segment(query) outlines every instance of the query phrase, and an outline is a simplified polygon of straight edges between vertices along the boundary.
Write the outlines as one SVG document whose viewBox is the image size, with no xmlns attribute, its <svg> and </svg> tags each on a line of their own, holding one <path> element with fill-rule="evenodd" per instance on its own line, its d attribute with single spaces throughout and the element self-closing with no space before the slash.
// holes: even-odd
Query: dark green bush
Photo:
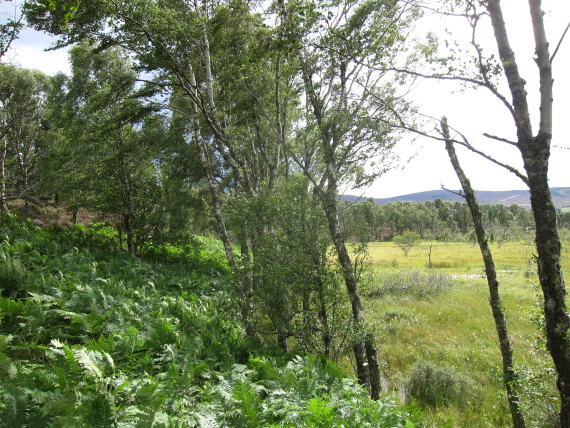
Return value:
<svg viewBox="0 0 570 428">
<path fill-rule="evenodd" d="M 364 291 L 365 296 L 371 298 L 380 298 L 386 295 L 407 295 L 420 298 L 436 294 L 441 292 L 452 285 L 452 280 L 451 276 L 444 273 L 433 270 L 426 271 L 410 269 L 401 271 L 396 273 L 383 273 L 378 275 L 375 279 L 374 284 Z"/>
<path fill-rule="evenodd" d="M 461 408 L 465 407 L 469 407 L 473 405 L 477 387 L 469 377 L 457 373 L 449 367 L 435 365 L 431 362 L 419 361 L 411 368 L 410 377 L 406 387 L 406 394 L 408 402 L 414 401 L 422 405 L 430 407 L 442 407 L 453 406 Z"/>
</svg>

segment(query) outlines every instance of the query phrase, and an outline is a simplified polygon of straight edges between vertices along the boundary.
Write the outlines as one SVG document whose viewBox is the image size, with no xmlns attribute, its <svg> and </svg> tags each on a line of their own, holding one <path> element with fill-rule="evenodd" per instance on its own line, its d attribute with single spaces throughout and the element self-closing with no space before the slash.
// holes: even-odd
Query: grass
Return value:
<svg viewBox="0 0 570 428">
<path fill-rule="evenodd" d="M 412 248 L 407 257 L 403 253 L 401 249 L 391 242 L 374 242 L 369 244 L 368 251 L 376 269 L 400 267 L 427 267 L 429 260 L 428 256 L 431 246 L 431 260 L 434 267 L 453 273 L 474 271 L 483 271 L 483 264 L 478 246 L 470 243 L 460 242 L 449 243 L 439 242 L 424 242 Z M 522 242 L 511 242 L 491 245 L 496 264 L 498 269 L 517 269 L 526 264 L 528 260 L 532 255 L 534 247 L 530 238 Z"/>
<path fill-rule="evenodd" d="M 437 293 L 421 297 L 412 294 L 398 293 L 366 298 L 366 318 L 376 330 L 379 358 L 383 365 L 384 391 L 396 394 L 402 402 L 410 402 L 405 392 L 414 365 L 428 363 L 453 373 L 474 387 L 473 395 L 460 405 L 422 406 L 422 412 L 434 427 L 495 427 L 512 426 L 501 378 L 501 359 L 493 320 L 488 300 L 488 290 L 478 246 L 467 243 L 423 243 L 413 248 L 407 257 L 393 242 L 370 243 L 369 252 L 372 269 L 381 278 L 387 271 L 393 275 L 411 269 L 427 269 L 429 248 L 434 269 L 451 276 L 453 285 Z M 556 409 L 554 377 L 551 373 L 551 364 L 540 338 L 540 331 L 536 321 L 540 306 L 532 246 L 527 242 L 492 244 L 492 250 L 499 277 L 501 294 L 509 325 L 509 331 L 515 354 L 515 362 L 520 373 L 523 390 L 522 399 L 528 426 L 548 427 L 548 416 Z M 569 254 L 564 252 L 563 265 L 568 266 Z"/>
</svg>

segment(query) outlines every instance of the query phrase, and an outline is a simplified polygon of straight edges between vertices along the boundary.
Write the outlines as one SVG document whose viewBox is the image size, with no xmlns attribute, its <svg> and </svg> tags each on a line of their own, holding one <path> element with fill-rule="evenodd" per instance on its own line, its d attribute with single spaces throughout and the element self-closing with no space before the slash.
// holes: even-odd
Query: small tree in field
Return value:
<svg viewBox="0 0 570 428">
<path fill-rule="evenodd" d="M 409 231 L 404 233 L 393 238 L 393 242 L 401 248 L 407 258 L 409 252 L 413 246 L 416 246 L 420 241 L 420 235 L 415 232 Z"/>
</svg>

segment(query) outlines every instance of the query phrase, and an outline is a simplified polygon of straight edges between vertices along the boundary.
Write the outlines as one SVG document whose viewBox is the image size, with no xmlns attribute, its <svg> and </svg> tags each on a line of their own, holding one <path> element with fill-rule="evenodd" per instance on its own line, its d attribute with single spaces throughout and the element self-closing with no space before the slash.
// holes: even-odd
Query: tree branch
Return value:
<svg viewBox="0 0 570 428">
<path fill-rule="evenodd" d="M 550 60 L 551 66 L 553 61 L 567 33 L 570 28 L 570 22 L 569 22 L 564 31 L 558 42 L 556 47 L 551 57 L 550 56 Z"/>
<path fill-rule="evenodd" d="M 482 135 L 490 139 L 491 139 L 506 143 L 513 146 L 518 147 L 518 145 L 517 143 L 504 138 L 488 134 L 489 133 L 483 133 Z"/>
<path fill-rule="evenodd" d="M 523 181 L 527 186 L 529 185 L 528 178 L 517 169 L 507 164 L 501 162 L 489 155 L 479 150 L 474 148 L 468 141 L 466 137 L 455 129 L 451 128 L 461 136 L 462 141 L 454 139 L 451 141 L 462 146 L 474 153 L 507 170 L 515 175 Z"/>
<path fill-rule="evenodd" d="M 453 194 L 454 194 L 461 197 L 461 198 L 466 199 L 466 196 L 461 190 L 457 191 L 451 190 L 447 188 L 443 185 L 441 185 L 441 189 Z"/>
</svg>

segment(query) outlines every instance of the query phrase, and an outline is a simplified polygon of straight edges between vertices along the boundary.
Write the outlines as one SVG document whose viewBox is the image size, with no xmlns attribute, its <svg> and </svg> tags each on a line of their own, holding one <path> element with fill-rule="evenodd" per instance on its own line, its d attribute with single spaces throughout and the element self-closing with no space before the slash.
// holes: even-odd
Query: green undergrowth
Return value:
<svg viewBox="0 0 570 428">
<path fill-rule="evenodd" d="M 0 220 L 0 289 L 0 427 L 367 427 L 415 427 L 414 423 L 388 399 L 378 402 L 371 401 L 363 389 L 325 359 L 288 355 L 255 341 L 248 340 L 238 319 L 238 311 L 222 249 L 216 241 L 197 237 L 184 248 L 166 246 L 150 249 L 144 259 L 136 259 L 121 252 L 116 233 L 100 224 L 94 227 L 40 228 L 4 215 Z"/>
<path fill-rule="evenodd" d="M 478 248 L 469 244 L 455 243 L 433 245 L 431 254 L 432 264 L 443 263 L 442 267 L 429 269 L 427 265 L 430 243 L 424 243 L 422 248 L 414 247 L 407 258 L 392 243 L 374 243 L 370 249 L 373 270 L 372 283 L 364 291 L 367 320 L 375 330 L 383 373 L 384 391 L 394 394 L 400 402 L 418 409 L 430 427 L 507 427 L 512 425 L 502 378 L 502 364 L 497 335 L 489 303 L 489 292 L 481 260 L 476 259 Z M 492 245 L 496 264 L 503 306 L 507 319 L 513 350 L 522 408 L 528 427 L 550 428 L 559 406 L 553 365 L 545 346 L 541 293 L 532 256 L 533 248 L 524 242 Z M 564 267 L 569 254 L 564 253 Z"/>
</svg>

